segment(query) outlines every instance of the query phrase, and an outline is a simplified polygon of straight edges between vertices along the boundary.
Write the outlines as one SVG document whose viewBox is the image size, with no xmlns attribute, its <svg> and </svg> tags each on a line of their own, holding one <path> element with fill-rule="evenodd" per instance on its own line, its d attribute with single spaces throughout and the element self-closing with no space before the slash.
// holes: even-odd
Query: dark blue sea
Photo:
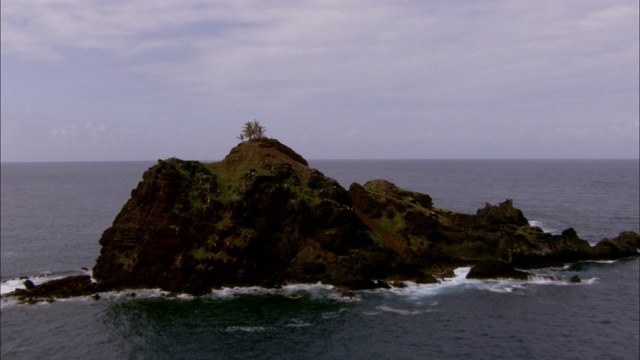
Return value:
<svg viewBox="0 0 640 360">
<path fill-rule="evenodd" d="M 1 359 L 427 359 L 638 359 L 640 355 L 640 274 L 638 258 L 610 262 L 586 262 L 565 267 L 536 270 L 529 281 L 497 280 L 493 281 L 465 280 L 468 268 L 456 269 L 456 277 L 435 285 L 414 285 L 389 290 L 357 291 L 354 298 L 345 298 L 333 287 L 321 284 L 290 285 L 276 291 L 258 288 L 222 289 L 201 297 L 168 297 L 162 290 L 152 289 L 100 294 L 102 299 L 74 298 L 33 305 L 17 304 L 13 299 L 1 298 Z M 640 231 L 639 160 L 451 160 L 331 161 L 310 161 L 311 165 L 347 187 L 352 183 L 384 178 L 404 188 L 431 194 L 436 207 L 471 213 L 488 203 L 496 204 L 510 198 L 532 223 L 554 234 L 573 226 L 581 237 L 593 243 L 626 230 Z M 151 162 L 102 162 L 98 163 L 3 163 L 1 169 L 1 274 L 3 294 L 21 286 L 26 276 L 38 283 L 63 276 L 90 273 L 100 249 L 98 242 L 102 232 L 110 225 Z M 584 281 L 576 285 L 568 280 L 576 274 Z M 553 275 L 557 280 L 549 280 L 541 275 Z"/>
</svg>

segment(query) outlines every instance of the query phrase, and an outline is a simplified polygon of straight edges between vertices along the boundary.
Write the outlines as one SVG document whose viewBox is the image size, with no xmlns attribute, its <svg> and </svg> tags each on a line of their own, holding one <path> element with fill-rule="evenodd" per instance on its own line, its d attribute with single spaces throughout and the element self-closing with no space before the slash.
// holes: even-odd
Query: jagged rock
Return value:
<svg viewBox="0 0 640 360">
<path fill-rule="evenodd" d="M 573 228 L 565 229 L 560 235 L 554 235 L 536 232 L 532 232 L 527 229 L 521 229 L 516 231 L 516 240 L 513 245 L 512 256 L 512 262 L 518 266 L 526 268 L 532 267 L 555 266 L 567 263 L 580 261 L 594 258 L 593 249 L 587 241 L 580 239 Z"/>
<path fill-rule="evenodd" d="M 71 276 L 60 279 L 52 280 L 36 286 L 28 290 L 29 296 L 39 296 L 52 293 L 54 291 L 56 292 L 56 296 L 63 297 L 75 296 L 85 294 L 87 288 L 92 284 L 89 276 L 85 275 L 79 275 L 77 276 Z"/>
<path fill-rule="evenodd" d="M 357 183 L 352 183 L 349 189 L 349 195 L 354 205 L 360 209 L 363 213 L 373 218 L 378 218 L 382 216 L 382 211 L 383 205 L 379 203 L 370 196 L 367 190 L 361 185 Z"/>
<path fill-rule="evenodd" d="M 80 296 L 85 296 L 93 294 L 106 288 L 103 284 L 99 284 L 92 282 L 90 276 L 86 275 L 79 275 L 75 276 L 71 276 L 60 279 L 51 280 L 39 285 L 34 285 L 30 280 L 25 281 L 25 285 L 26 289 L 19 289 L 9 295 L 16 296 L 26 303 L 36 303 L 40 301 L 45 301 L 52 302 L 54 297 L 59 298 L 64 298 Z M 28 286 L 26 282 L 31 282 Z"/>
<path fill-rule="evenodd" d="M 640 245 L 640 235 L 634 232 L 622 232 L 615 238 L 610 240 L 605 238 L 594 247 L 593 252 L 596 258 L 605 260 L 606 259 L 615 259 L 633 256 L 638 256 Z"/>
<path fill-rule="evenodd" d="M 506 278 L 523 280 L 527 280 L 529 276 L 528 273 L 515 269 L 510 264 L 499 261 L 487 261 L 472 267 L 466 277 L 468 279 L 485 279 Z"/>
<path fill-rule="evenodd" d="M 488 204 L 474 215 L 461 214 L 435 208 L 429 195 L 404 190 L 385 180 L 370 181 L 363 185 L 352 184 L 348 192 L 334 180 L 309 167 L 307 161 L 291 149 L 274 139 L 256 139 L 237 145 L 221 162 L 210 164 L 174 159 L 163 160 L 147 171 L 130 199 L 100 241 L 102 249 L 93 272 L 100 282 L 129 286 L 160 287 L 169 291 L 206 292 L 211 288 L 229 285 L 252 285 L 275 286 L 289 282 L 324 282 L 355 288 L 381 286 L 375 280 L 384 279 L 435 282 L 434 274 L 461 264 L 495 261 L 507 262 L 525 268 L 585 259 L 594 256 L 592 248 L 570 228 L 561 235 L 546 234 L 538 228 L 530 227 L 521 210 L 514 208 L 511 199 L 496 206 Z M 600 255 L 618 253 L 634 240 L 619 240 L 599 246 Z"/>
<path fill-rule="evenodd" d="M 362 287 L 369 283 L 368 272 L 384 267 L 379 262 L 388 260 L 388 255 L 370 257 L 376 252 L 385 253 L 384 249 L 370 249 L 375 245 L 366 232 L 366 227 L 354 211 L 348 193 L 336 181 L 309 167 L 302 157 L 276 140 L 258 139 L 239 144 L 222 162 L 207 165 L 175 159 L 160 162 L 146 172 L 141 182 L 110 228 L 105 231 L 100 241 L 102 249 L 93 272 L 97 280 L 127 286 L 161 287 L 170 291 L 205 292 L 212 288 L 227 285 L 253 285 L 274 286 L 287 282 L 311 282 L 322 281 L 340 285 Z"/>
<path fill-rule="evenodd" d="M 35 284 L 30 280 L 28 279 L 23 282 L 23 283 L 26 289 L 29 290 L 34 288 L 35 286 Z"/>
<path fill-rule="evenodd" d="M 203 294 L 222 286 L 256 285 L 278 287 L 285 283 L 322 282 L 353 289 L 384 287 L 407 280 L 423 283 L 437 282 L 436 278 L 451 277 L 455 267 L 476 264 L 469 273 L 469 278 L 489 278 L 504 277 L 524 279 L 529 275 L 514 268 L 533 268 L 591 259 L 612 259 L 638 255 L 640 239 L 637 233 L 626 232 L 611 240 L 605 239 L 593 248 L 571 228 L 558 235 L 546 234 L 539 228 L 529 226 L 522 212 L 509 199 L 497 206 L 488 204 L 474 215 L 458 213 L 437 208 L 429 195 L 404 190 L 385 180 L 374 180 L 361 185 L 353 183 L 347 192 L 338 182 L 311 168 L 304 158 L 276 140 L 263 138 L 246 141 L 233 148 L 222 161 L 210 164 L 174 159 L 161 160 L 147 171 L 110 227 L 104 231 L 100 240 L 101 250 L 93 270 L 96 284 L 87 275 L 52 281 L 15 292 L 15 296 L 36 301 L 47 298 L 96 294 L 103 291 L 143 287 L 158 287 L 170 292 L 170 297 L 179 292 Z"/>
<path fill-rule="evenodd" d="M 506 201 L 496 206 L 486 203 L 485 207 L 477 211 L 476 216 L 477 221 L 487 224 L 496 225 L 506 225 L 508 224 L 518 226 L 529 226 L 528 220 L 523 215 L 522 211 L 513 207 L 513 203 L 511 199 L 507 199 Z"/>
</svg>

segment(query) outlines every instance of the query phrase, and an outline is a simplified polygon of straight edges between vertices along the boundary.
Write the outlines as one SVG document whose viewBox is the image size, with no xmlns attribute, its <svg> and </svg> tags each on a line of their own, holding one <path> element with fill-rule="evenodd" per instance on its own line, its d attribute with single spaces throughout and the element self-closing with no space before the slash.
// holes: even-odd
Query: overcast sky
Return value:
<svg viewBox="0 0 640 360">
<path fill-rule="evenodd" d="M 639 4 L 638 0 L 460 1 L 189 1 L 102 1 L 2 0 L 1 5 L 1 161 L 153 160 L 170 157 L 199 160 L 219 160 L 235 145 L 244 122 L 256 119 L 268 130 L 266 134 L 283 142 L 308 159 L 458 158 L 639 158 Z"/>
</svg>

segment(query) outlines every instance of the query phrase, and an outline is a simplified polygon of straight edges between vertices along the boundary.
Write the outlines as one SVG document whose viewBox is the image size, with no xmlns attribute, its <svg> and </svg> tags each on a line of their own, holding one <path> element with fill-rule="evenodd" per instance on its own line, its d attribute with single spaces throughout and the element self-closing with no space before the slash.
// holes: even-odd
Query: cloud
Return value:
<svg viewBox="0 0 640 360">
<path fill-rule="evenodd" d="M 423 4 L 354 2 L 217 2 L 213 5 L 198 1 L 128 2 L 86 1 L 80 6 L 74 1 L 3 2 L 2 21 L 3 51 L 45 60 L 64 58 L 66 48 L 103 50 L 111 56 L 131 56 L 182 51 L 190 55 L 172 61 L 147 59 L 137 65 L 139 70 L 177 81 L 240 92 L 261 90 L 260 84 L 282 83 L 292 90 L 309 92 L 356 91 L 366 88 L 373 93 L 388 97 L 390 91 L 402 88 L 416 91 L 417 95 L 446 96 L 453 92 L 474 93 L 480 89 L 544 77 L 562 77 L 595 69 L 599 56 L 583 56 L 592 53 L 617 57 L 622 61 L 634 60 L 638 49 L 624 38 L 611 42 L 610 32 L 620 34 L 637 27 L 638 7 L 599 3 L 578 6 L 571 2 L 506 2 L 498 1 L 452 5 L 441 3 Z M 626 36 L 638 38 L 636 29 Z"/>
<path fill-rule="evenodd" d="M 638 121 L 634 122 L 628 122 L 596 123 L 578 124 L 575 126 L 560 126 L 547 132 L 544 136 L 545 140 L 550 141 L 558 140 L 576 142 L 591 142 L 614 143 L 624 139 L 638 142 L 639 137 L 638 130 Z"/>
<path fill-rule="evenodd" d="M 77 130 L 75 125 L 70 125 L 72 126 L 67 126 L 55 128 L 51 130 L 50 134 L 53 139 L 72 139 L 77 137 Z"/>
<path fill-rule="evenodd" d="M 95 137 L 97 134 L 105 132 L 106 128 L 106 126 L 102 123 L 95 125 L 90 122 L 85 124 L 85 127 L 89 134 Z"/>
<path fill-rule="evenodd" d="M 616 135 L 622 135 L 626 137 L 638 139 L 640 136 L 639 130 L 640 128 L 640 119 L 636 119 L 633 121 L 625 122 L 621 122 L 611 125 L 609 129 Z"/>
<path fill-rule="evenodd" d="M 110 114 L 94 117 L 77 109 L 74 115 L 79 128 L 94 136 L 122 127 L 112 119 L 132 113 L 131 129 L 138 129 L 136 137 L 153 121 L 158 137 L 177 133 L 170 125 L 171 116 L 184 116 L 184 120 L 216 117 L 216 134 L 238 131 L 225 128 L 232 119 L 279 118 L 281 129 L 296 140 L 312 133 L 308 140 L 355 138 L 395 142 L 432 143 L 441 137 L 463 143 L 508 132 L 509 136 L 523 138 L 537 131 L 551 138 L 556 126 L 593 139 L 611 131 L 612 112 L 619 119 L 636 118 L 639 75 L 639 4 L 626 1 L 520 1 L 492 0 L 479 2 L 417 1 L 372 2 L 367 0 L 341 1 L 181 1 L 22 0 L 1 2 L 2 57 L 55 68 L 76 69 L 85 79 L 102 70 L 97 86 L 111 89 L 87 101 L 87 109 L 97 102 Z M 71 129 L 58 127 L 51 136 L 68 137 Z M 128 81 L 140 89 L 126 88 L 126 100 L 117 96 Z M 106 98 L 124 109 L 116 111 Z M 82 125 L 88 117 L 93 123 Z M 62 109 L 55 114 L 66 115 Z"/>
<path fill-rule="evenodd" d="M 63 48 L 94 49 L 106 51 L 112 55 L 122 55 L 139 52 L 141 48 L 153 49 L 164 44 L 160 41 L 150 41 L 148 45 L 143 41 L 147 36 L 171 34 L 175 30 L 203 22 L 225 21 L 241 14 L 243 9 L 232 2 L 213 5 L 206 2 L 190 1 L 135 2 L 121 1 L 85 1 L 80 4 L 76 1 L 44 0 L 34 1 L 2 2 L 2 22 L 3 44 L 7 51 L 17 54 L 43 60 L 64 57 Z"/>
</svg>

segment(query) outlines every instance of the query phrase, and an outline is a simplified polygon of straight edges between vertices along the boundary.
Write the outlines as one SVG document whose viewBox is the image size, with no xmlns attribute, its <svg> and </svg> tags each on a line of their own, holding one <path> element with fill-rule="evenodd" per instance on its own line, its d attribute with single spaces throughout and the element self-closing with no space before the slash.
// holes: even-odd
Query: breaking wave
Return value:
<svg viewBox="0 0 640 360">
<path fill-rule="evenodd" d="M 470 290 L 500 293 L 510 293 L 517 292 L 531 286 L 556 285 L 588 285 L 596 283 L 598 278 L 582 279 L 577 283 L 571 281 L 572 269 L 569 265 L 563 268 L 550 268 L 531 271 L 528 280 L 501 279 L 489 280 L 466 279 L 471 267 L 462 267 L 454 270 L 454 277 L 446 278 L 435 284 L 418 284 L 407 280 L 387 289 L 380 289 L 349 291 L 330 285 L 321 283 L 309 284 L 292 284 L 277 288 L 249 287 L 225 287 L 213 290 L 208 294 L 203 296 L 213 299 L 230 300 L 240 297 L 269 295 L 286 297 L 291 299 L 326 300 L 345 302 L 361 301 L 362 297 L 374 294 L 390 295 L 413 300 L 431 298 L 441 294 L 465 292 Z M 54 299 L 54 301 L 85 301 L 131 299 L 143 299 L 162 298 L 180 300 L 193 300 L 195 296 L 182 293 L 172 293 L 159 289 L 126 289 L 118 291 L 112 291 L 99 293 L 97 298 L 93 296 L 85 296 L 67 299 Z M 22 277 L 2 281 L 2 308 L 18 303 L 16 299 L 4 295 L 25 287 L 24 283 L 27 279 L 38 285 L 50 280 L 62 278 L 64 276 L 46 273 L 31 277 Z M 382 306 L 367 314 L 372 315 L 383 313 L 393 313 L 401 315 L 418 315 L 424 311 L 398 309 L 391 306 Z M 305 324 L 291 323 L 290 327 L 301 327 Z"/>
<path fill-rule="evenodd" d="M 535 220 L 530 220 L 528 224 L 532 227 L 538 227 L 547 233 L 558 234 L 559 234 L 559 230 L 550 226 L 544 222 Z"/>
<path fill-rule="evenodd" d="M 17 278 L 11 279 L 2 280 L 0 284 L 0 295 L 4 295 L 15 291 L 19 289 L 25 289 L 25 282 L 29 279 L 34 285 L 38 285 L 48 281 L 62 278 L 65 276 L 59 275 L 53 275 L 49 272 L 45 272 L 34 276 L 25 276 Z"/>
</svg>

